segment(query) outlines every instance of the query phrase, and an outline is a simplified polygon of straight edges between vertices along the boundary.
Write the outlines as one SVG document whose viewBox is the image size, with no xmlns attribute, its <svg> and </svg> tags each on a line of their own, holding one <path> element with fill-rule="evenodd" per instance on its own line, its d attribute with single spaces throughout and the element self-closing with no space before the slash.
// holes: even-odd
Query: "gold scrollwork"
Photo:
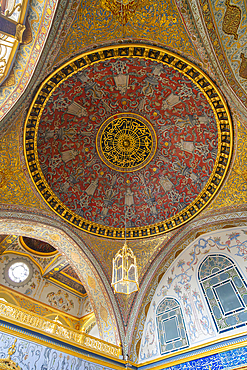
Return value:
<svg viewBox="0 0 247 370">
<path fill-rule="evenodd" d="M 247 79 L 247 59 L 243 53 L 241 53 L 240 56 L 241 60 L 242 60 L 240 65 L 239 72 L 240 77 L 245 78 L 243 79 Z"/>
<path fill-rule="evenodd" d="M 16 3 L 16 1 L 13 3 L 10 2 L 11 6 L 10 4 L 11 7 L 6 9 L 4 13 L 4 16 L 8 18 L 9 16 L 10 18 L 17 9 L 20 12 L 22 8 L 22 3 Z M 1 9 L 2 11 L 2 8 Z"/>
<path fill-rule="evenodd" d="M 238 36 L 237 32 L 240 24 L 241 18 L 241 9 L 238 7 L 234 5 L 230 5 L 230 0 L 226 0 L 225 4 L 227 7 L 223 20 L 222 29 L 225 33 L 229 35 L 233 35 L 235 40 L 237 40 Z"/>
<path fill-rule="evenodd" d="M 117 21 L 123 25 L 125 25 L 134 15 L 136 11 L 137 10 L 142 7 L 146 4 L 148 4 L 149 0 L 120 0 L 122 1 L 116 0 L 107 1 L 105 0 L 101 0 L 101 6 L 105 9 L 110 11 L 117 20 Z"/>
<path fill-rule="evenodd" d="M 13 344 L 12 345 L 8 350 L 8 357 L 4 359 L 0 359 L 0 370 L 8 370 L 6 369 L 13 370 L 21 370 L 20 366 L 17 365 L 11 358 L 11 356 L 15 353 L 16 349 L 15 345 L 17 340 L 18 339 L 15 339 Z"/>
<path fill-rule="evenodd" d="M 17 41 L 21 43 L 22 41 L 23 32 L 24 32 L 26 28 L 25 25 L 19 24 L 17 24 L 16 27 L 16 32 L 15 37 Z"/>
<path fill-rule="evenodd" d="M 154 130 L 150 124 L 144 118 L 132 113 L 122 113 L 109 118 L 104 122 L 99 131 L 96 139 L 98 143 L 96 146 L 98 153 L 103 162 L 115 170 L 121 172 L 136 171 L 148 164 L 154 156 L 157 144 L 156 135 Z"/>
</svg>

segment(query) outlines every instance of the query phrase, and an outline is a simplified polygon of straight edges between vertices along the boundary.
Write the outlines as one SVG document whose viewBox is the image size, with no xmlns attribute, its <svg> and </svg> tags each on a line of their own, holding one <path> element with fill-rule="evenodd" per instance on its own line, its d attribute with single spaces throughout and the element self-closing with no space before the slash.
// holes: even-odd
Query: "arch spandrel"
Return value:
<svg viewBox="0 0 247 370">
<path fill-rule="evenodd" d="M 191 348 L 211 343 L 216 340 L 225 339 L 231 335 L 239 334 L 239 327 L 244 327 L 246 322 L 246 306 L 244 302 L 246 298 L 246 271 L 245 260 L 247 256 L 246 248 L 247 244 L 247 231 L 246 226 L 242 226 L 206 232 L 193 240 L 171 263 L 161 278 L 157 285 L 149 288 L 153 295 L 149 308 L 144 319 L 145 323 L 141 338 L 138 362 L 143 363 L 160 357 L 164 355 L 161 339 L 158 335 L 158 324 L 155 320 L 154 310 L 160 308 L 160 304 L 165 297 L 173 297 L 177 299 L 182 308 L 189 341 Z M 209 262 L 204 274 L 198 278 L 198 273 L 205 260 Z M 224 295 L 230 297 L 229 303 Z M 166 318 L 161 317 L 162 324 Z M 219 303 L 216 308 L 216 303 L 218 297 Z M 221 312 L 220 320 L 217 314 Z"/>
<path fill-rule="evenodd" d="M 141 340 L 143 335 L 144 325 L 148 318 L 148 312 L 153 310 L 152 300 L 159 284 L 165 275 L 166 271 L 171 271 L 170 267 L 174 260 L 178 260 L 183 258 L 181 254 L 190 245 L 202 236 L 209 234 L 211 232 L 212 235 L 222 229 L 222 232 L 226 234 L 231 234 L 230 230 L 238 227 L 242 230 L 246 227 L 247 213 L 239 211 L 241 212 L 229 213 L 225 212 L 219 215 L 204 217 L 195 221 L 190 225 L 182 229 L 168 241 L 163 246 L 163 251 L 152 263 L 152 270 L 149 271 L 142 282 L 138 296 L 136 296 L 130 316 L 133 320 L 130 320 L 126 336 L 126 340 L 129 344 L 128 353 L 131 353 L 131 360 L 137 363 L 141 345 Z M 165 294 L 165 290 L 163 290 L 160 297 Z M 172 276 L 170 272 L 169 277 Z"/>
<path fill-rule="evenodd" d="M 243 2 L 235 2 L 230 0 L 217 2 L 210 0 L 191 1 L 187 0 L 182 2 L 175 0 L 176 4 L 187 30 L 194 47 L 200 56 L 204 68 L 214 79 L 219 81 L 219 85 L 231 102 L 231 105 L 235 104 L 241 112 L 246 116 L 247 88 L 247 76 L 246 63 L 247 59 L 246 50 L 246 16 L 246 4 Z"/>
</svg>

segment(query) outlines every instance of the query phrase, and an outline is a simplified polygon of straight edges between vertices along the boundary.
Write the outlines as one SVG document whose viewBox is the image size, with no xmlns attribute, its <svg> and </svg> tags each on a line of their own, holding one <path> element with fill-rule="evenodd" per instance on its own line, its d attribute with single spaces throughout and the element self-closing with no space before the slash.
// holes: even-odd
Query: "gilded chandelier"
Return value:
<svg viewBox="0 0 247 370">
<path fill-rule="evenodd" d="M 119 250 L 113 259 L 112 283 L 114 289 L 114 293 L 119 293 L 128 295 L 134 292 L 139 290 L 138 275 L 137 269 L 136 258 L 132 250 L 127 246 L 126 235 L 126 210 L 125 213 L 125 242 L 123 248 Z"/>
</svg>

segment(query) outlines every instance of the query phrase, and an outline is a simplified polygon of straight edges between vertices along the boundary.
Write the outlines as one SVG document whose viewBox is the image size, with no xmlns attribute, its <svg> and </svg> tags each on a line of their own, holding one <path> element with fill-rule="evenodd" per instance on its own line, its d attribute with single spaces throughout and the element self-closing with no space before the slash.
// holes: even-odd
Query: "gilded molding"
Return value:
<svg viewBox="0 0 247 370">
<path fill-rule="evenodd" d="M 62 317 L 67 324 L 72 327 L 76 327 L 76 326 L 81 320 L 87 324 L 87 317 L 89 316 L 91 321 L 93 318 L 95 322 L 95 316 L 93 312 L 85 316 L 79 318 L 68 313 L 63 312 L 49 305 L 28 297 L 21 293 L 18 293 L 14 290 L 8 287 L 9 288 L 0 285 L 0 296 L 5 299 L 9 303 L 8 299 L 13 302 L 17 307 L 21 307 L 23 309 L 39 315 L 40 317 L 44 317 L 57 316 Z"/>
<path fill-rule="evenodd" d="M 91 351 L 95 353 L 103 354 L 114 358 L 118 358 L 121 354 L 121 347 L 114 345 L 99 339 L 91 336 L 83 332 L 70 328 L 64 326 L 53 320 L 53 321 L 30 312 L 19 307 L 17 308 L 10 304 L 0 302 L 0 309 L 1 317 L 8 321 L 12 323 L 17 323 L 22 325 L 23 327 L 35 329 L 38 332 L 47 334 L 52 337 L 61 339 L 69 343 Z"/>
<path fill-rule="evenodd" d="M 5 82 L 0 88 L 0 127 L 6 131 L 12 123 L 20 114 L 29 97 L 28 94 L 31 94 L 41 75 L 41 69 L 46 65 L 48 69 L 65 37 L 69 27 L 73 20 L 75 13 L 79 4 L 77 0 L 68 0 L 61 4 L 56 0 L 47 1 L 43 0 L 37 3 L 36 0 L 29 1 L 29 13 L 28 18 L 32 35 L 32 41 L 30 36 L 30 32 L 24 32 L 23 37 L 23 42 L 18 50 L 14 67 L 11 72 L 11 82 L 8 77 Z M 49 37 L 44 37 L 47 31 Z M 27 30 L 30 29 L 26 22 Z M 15 104 L 15 110 L 12 109 Z"/>
<path fill-rule="evenodd" d="M 138 368 L 140 368 L 143 366 L 147 366 L 153 364 L 152 369 L 159 370 L 161 370 L 165 368 L 170 368 L 179 364 L 187 363 L 187 362 L 202 358 L 203 357 L 211 356 L 216 354 L 219 353 L 239 348 L 244 347 L 247 345 L 247 341 L 243 341 L 241 342 L 236 343 L 229 345 L 223 345 L 219 346 L 219 348 L 211 350 L 205 351 L 202 352 L 204 353 L 199 353 L 195 355 L 187 356 L 181 359 L 176 360 L 172 360 L 166 364 L 158 365 L 155 366 L 155 362 L 156 363 L 163 360 L 174 357 L 174 353 L 166 356 L 161 357 L 157 359 L 153 360 L 140 364 L 136 364 L 132 363 Z M 190 348 L 180 351 L 176 352 L 176 355 L 187 354 L 192 351 L 197 349 L 201 349 L 205 348 L 205 344 L 192 348 Z M 227 340 L 229 340 L 235 337 L 237 338 L 240 335 L 235 335 L 237 336 L 231 336 L 222 340 L 222 341 Z M 207 343 L 207 346 L 211 346 L 209 345 L 216 343 L 214 342 L 218 343 L 221 341 L 217 340 L 219 341 L 213 341 L 209 343 Z M 245 333 L 242 334 L 246 334 L 246 331 Z"/>
<path fill-rule="evenodd" d="M 98 327 L 101 338 L 112 343 L 119 343 L 121 334 L 121 339 L 124 337 L 122 321 L 114 294 L 101 266 L 88 247 L 84 243 L 82 238 L 78 236 L 72 228 L 65 224 L 57 221 L 49 217 L 45 216 L 36 215 L 32 213 L 23 213 L 17 207 L 15 211 L 0 212 L 1 216 L 0 230 L 2 234 L 16 234 L 33 238 L 37 238 L 46 242 L 52 245 L 61 252 L 63 252 L 68 260 L 75 269 L 79 276 L 82 283 L 86 290 L 95 314 Z M 107 309 L 108 313 L 107 326 L 100 315 L 100 308 L 102 305 Z M 94 287 L 88 281 L 94 281 Z"/>
<path fill-rule="evenodd" d="M 75 345 L 73 349 L 68 346 L 63 346 L 61 349 L 61 346 L 57 344 L 52 340 L 54 338 L 46 338 L 43 336 L 39 337 L 38 333 L 34 335 L 32 335 L 24 330 L 19 331 L 15 329 L 11 328 L 11 326 L 6 323 L 4 323 L 8 325 L 0 326 L 0 330 L 3 332 L 25 340 L 32 341 L 36 343 L 56 350 L 61 351 L 69 355 L 75 356 L 84 360 L 104 366 L 107 368 L 111 367 L 115 370 L 122 370 L 124 365 L 120 366 L 125 362 L 118 359 L 114 359 L 114 367 L 110 366 L 112 365 L 112 357 L 105 355 L 101 358 L 97 358 L 93 352 L 91 356 L 87 353 L 83 354 L 79 347 L 77 351 Z M 117 366 L 116 360 L 119 364 Z"/>
<path fill-rule="evenodd" d="M 225 345 L 219 345 L 219 347 L 212 350 L 203 350 L 206 345 L 202 345 L 185 351 L 179 351 L 180 355 L 187 353 L 187 356 L 182 356 L 182 358 L 176 360 L 172 359 L 173 355 L 166 356 L 167 359 L 171 357 L 171 360 L 165 363 L 157 364 L 165 358 L 161 358 L 141 364 L 137 364 L 130 361 L 128 363 L 120 359 L 115 358 L 113 363 L 106 360 L 112 360 L 112 357 L 104 355 L 104 360 L 90 356 L 90 358 L 85 354 L 80 353 L 82 352 L 72 350 L 67 347 L 63 347 L 62 351 L 66 353 L 92 362 L 101 365 L 117 370 L 123 369 L 124 365 L 131 365 L 135 368 L 142 368 L 142 367 L 155 369 L 156 370 L 161 370 L 164 368 L 170 368 L 177 365 L 181 364 L 185 364 L 189 362 L 197 359 L 206 357 L 232 350 L 245 347 L 247 344 L 246 340 L 239 341 L 231 344 Z M 44 337 L 39 339 L 39 335 L 33 336 L 25 332 L 25 329 L 20 332 L 14 330 L 7 326 L 1 326 L 1 331 L 21 338 L 25 340 L 29 340 L 53 349 L 60 350 L 61 352 L 61 347 L 56 344 L 52 342 L 52 337 L 49 342 L 45 341 Z M 204 352 L 202 352 L 193 355 L 188 353 L 200 349 Z M 237 336 L 233 337 L 226 338 L 227 340 L 238 339 L 242 338 Z M 242 366 L 237 369 L 246 370 L 246 366 Z"/>
</svg>

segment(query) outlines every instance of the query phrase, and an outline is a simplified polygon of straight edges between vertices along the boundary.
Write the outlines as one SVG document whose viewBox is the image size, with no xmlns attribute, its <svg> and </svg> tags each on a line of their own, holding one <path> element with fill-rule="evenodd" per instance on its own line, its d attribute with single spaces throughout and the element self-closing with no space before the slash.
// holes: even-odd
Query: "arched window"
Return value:
<svg viewBox="0 0 247 370">
<path fill-rule="evenodd" d="M 245 325 L 247 322 L 247 289 L 245 281 L 239 271 L 230 258 L 216 254 L 207 256 L 201 264 L 199 268 L 199 280 L 207 302 L 217 329 L 219 333 Z"/>
<path fill-rule="evenodd" d="M 176 299 L 170 298 L 166 298 L 157 306 L 156 317 L 158 330 L 158 334 L 161 354 L 167 353 L 169 352 L 188 347 L 189 344 L 181 309 L 179 304 Z"/>
</svg>

